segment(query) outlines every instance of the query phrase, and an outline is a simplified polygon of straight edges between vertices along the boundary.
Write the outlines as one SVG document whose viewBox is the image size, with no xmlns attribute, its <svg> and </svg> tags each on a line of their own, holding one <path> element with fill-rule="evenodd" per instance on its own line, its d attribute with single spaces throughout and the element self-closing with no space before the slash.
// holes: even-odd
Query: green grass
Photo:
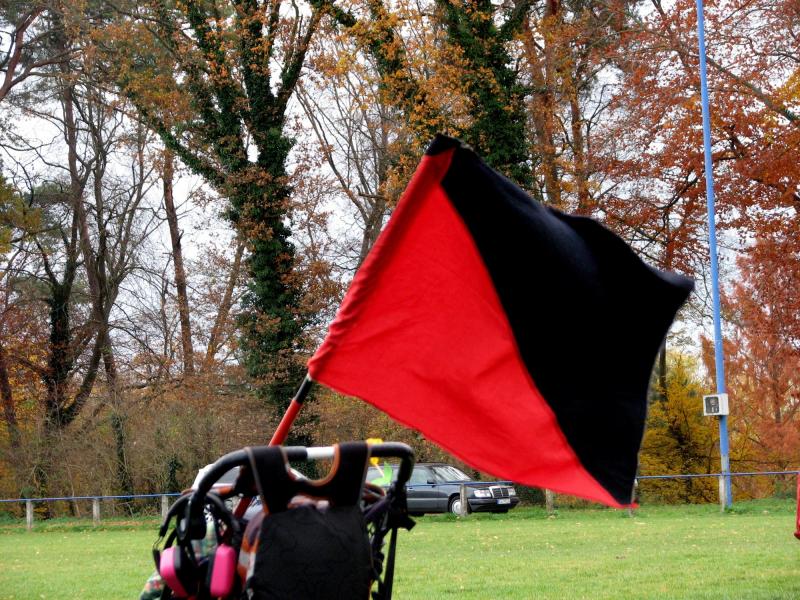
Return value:
<svg viewBox="0 0 800 600">
<path fill-rule="evenodd" d="M 722 515 L 716 506 L 645 507 L 630 518 L 625 511 L 599 510 L 562 510 L 553 518 L 538 509 L 518 509 L 506 515 L 473 515 L 463 520 L 448 516 L 424 516 L 412 532 L 401 532 L 394 591 L 396 599 L 626 599 L 652 598 L 675 599 L 800 599 L 800 542 L 794 539 L 794 510 L 792 501 L 760 501 L 737 504 L 734 511 Z M 88 522 L 64 521 L 36 525 L 34 533 L 28 533 L 20 523 L 0 522 L 0 599 L 98 599 L 135 598 L 152 567 L 150 552 L 157 523 L 153 519 L 103 523 L 97 530 Z"/>
<path fill-rule="evenodd" d="M 157 526 L 152 520 L 145 525 L 138 523 L 120 526 L 111 525 L 95 530 L 89 521 L 72 527 L 64 523 L 45 527 L 37 524 L 37 531 L 29 533 L 19 528 L 0 528 L 0 543 L 3 549 L 0 555 L 0 598 L 20 600 L 51 599 L 97 599 L 136 598 L 146 578 L 153 569 L 152 559 L 149 551 L 154 541 Z"/>
</svg>

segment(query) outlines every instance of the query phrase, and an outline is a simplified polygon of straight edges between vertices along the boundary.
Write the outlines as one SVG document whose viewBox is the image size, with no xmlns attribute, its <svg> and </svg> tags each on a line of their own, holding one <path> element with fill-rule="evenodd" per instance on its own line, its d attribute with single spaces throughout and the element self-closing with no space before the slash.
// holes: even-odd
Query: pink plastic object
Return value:
<svg viewBox="0 0 800 600">
<path fill-rule="evenodd" d="M 230 546 L 226 544 L 220 544 L 215 552 L 209 587 L 210 595 L 215 598 L 222 597 L 227 597 L 233 590 L 236 564 L 236 554 L 234 549 Z"/>
<path fill-rule="evenodd" d="M 175 557 L 176 547 L 168 547 L 161 554 L 159 569 L 159 573 L 161 577 L 173 593 L 174 597 L 179 598 L 187 598 L 189 595 L 181 583 L 176 570 Z"/>
</svg>

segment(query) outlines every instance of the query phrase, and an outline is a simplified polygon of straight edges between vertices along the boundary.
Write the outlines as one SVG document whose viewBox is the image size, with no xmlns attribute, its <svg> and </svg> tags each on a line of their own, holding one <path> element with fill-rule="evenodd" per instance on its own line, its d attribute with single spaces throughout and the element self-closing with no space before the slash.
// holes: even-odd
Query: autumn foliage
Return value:
<svg viewBox="0 0 800 600">
<path fill-rule="evenodd" d="M 493 3 L 483 0 L 315 0 L 290 3 L 280 0 L 155 0 L 9 3 L 0 6 L 0 394 L 0 496 L 152 492 L 183 487 L 199 467 L 226 450 L 267 439 L 346 288 L 391 213 L 426 143 L 436 130 L 464 138 L 495 167 L 552 207 L 593 217 L 620 234 L 648 263 L 694 276 L 699 286 L 656 362 L 640 474 L 714 471 L 719 467 L 716 422 L 701 415 L 700 397 L 713 390 L 705 187 L 694 2 L 558 0 Z M 721 253 L 733 469 L 742 470 L 797 469 L 800 452 L 800 236 L 800 10 L 795 0 L 718 0 L 705 3 L 714 170 Z M 321 389 L 296 432 L 301 441 L 327 443 L 340 439 L 378 436 L 410 442 L 424 458 L 444 458 L 440 450 L 360 402 Z M 642 484 L 642 501 L 715 501 L 716 481 L 694 480 Z M 786 491 L 788 479 L 734 479 L 734 494 L 763 495 Z"/>
</svg>

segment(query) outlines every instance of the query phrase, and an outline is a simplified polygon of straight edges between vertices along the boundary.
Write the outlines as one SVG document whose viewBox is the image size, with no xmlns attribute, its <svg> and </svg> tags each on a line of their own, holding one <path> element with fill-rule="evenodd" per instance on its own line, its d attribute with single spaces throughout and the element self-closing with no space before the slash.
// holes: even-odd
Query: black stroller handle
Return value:
<svg viewBox="0 0 800 600">
<path fill-rule="evenodd" d="M 182 541 L 189 539 L 200 539 L 206 535 L 206 524 L 203 514 L 204 498 L 218 480 L 231 469 L 249 464 L 249 454 L 243 449 L 231 452 L 218 459 L 201 478 L 187 503 L 186 512 L 187 518 L 180 521 L 177 532 L 178 538 Z M 402 499 L 405 495 L 405 485 L 410 478 L 414 463 L 414 453 L 411 447 L 406 444 L 397 442 L 386 442 L 369 445 L 369 457 L 388 458 L 399 458 L 401 461 L 397 479 L 394 484 L 396 496 Z M 289 462 L 299 462 L 333 457 L 333 447 L 312 447 L 290 446 L 281 448 Z"/>
</svg>

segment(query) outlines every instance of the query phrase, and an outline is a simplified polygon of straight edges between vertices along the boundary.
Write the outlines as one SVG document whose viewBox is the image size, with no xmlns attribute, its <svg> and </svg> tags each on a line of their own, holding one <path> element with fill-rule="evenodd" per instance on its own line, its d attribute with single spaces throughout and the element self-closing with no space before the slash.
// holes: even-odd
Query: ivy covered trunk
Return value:
<svg viewBox="0 0 800 600">
<path fill-rule="evenodd" d="M 298 313 L 299 301 L 299 286 L 293 272 L 295 253 L 290 238 L 291 232 L 288 225 L 290 193 L 285 166 L 293 141 L 282 134 L 282 118 L 270 128 L 269 152 L 261 154 L 256 165 L 245 169 L 230 198 L 231 207 L 229 215 L 233 223 L 249 242 L 250 253 L 248 258 L 249 284 L 244 303 L 246 310 L 242 319 L 242 345 L 245 352 L 244 361 L 249 374 L 259 383 L 262 395 L 276 407 L 284 410 L 304 375 L 296 357 L 304 323 Z"/>
<path fill-rule="evenodd" d="M 438 4 L 447 33 L 448 42 L 456 49 L 467 66 L 464 74 L 472 122 L 460 136 L 491 166 L 502 172 L 521 186 L 530 189 L 532 185 L 532 173 L 526 133 L 525 88 L 520 82 L 507 47 L 521 23 L 526 3 L 522 2 L 517 12 L 511 10 L 502 26 L 498 27 L 495 20 L 496 7 L 488 0 L 478 0 L 465 4 L 440 0 Z"/>
<path fill-rule="evenodd" d="M 293 272 L 295 251 L 290 241 L 289 215 L 291 190 L 287 178 L 287 162 L 293 142 L 284 132 L 287 105 L 298 81 L 308 48 L 322 15 L 322 6 L 309 6 L 309 14 L 294 11 L 281 0 L 226 0 L 212 4 L 193 0 L 173 5 L 156 0 L 139 3 L 137 18 L 109 36 L 115 57 L 128 56 L 130 61 L 119 69 L 119 84 L 152 129 L 158 133 L 168 150 L 229 200 L 227 214 L 249 249 L 247 260 L 249 279 L 241 325 L 241 359 L 265 400 L 280 410 L 287 405 L 303 376 L 298 357 L 304 323 L 299 311 L 300 286 Z M 173 101 L 164 103 L 164 97 L 151 95 L 152 81 L 157 80 Z"/>
</svg>

